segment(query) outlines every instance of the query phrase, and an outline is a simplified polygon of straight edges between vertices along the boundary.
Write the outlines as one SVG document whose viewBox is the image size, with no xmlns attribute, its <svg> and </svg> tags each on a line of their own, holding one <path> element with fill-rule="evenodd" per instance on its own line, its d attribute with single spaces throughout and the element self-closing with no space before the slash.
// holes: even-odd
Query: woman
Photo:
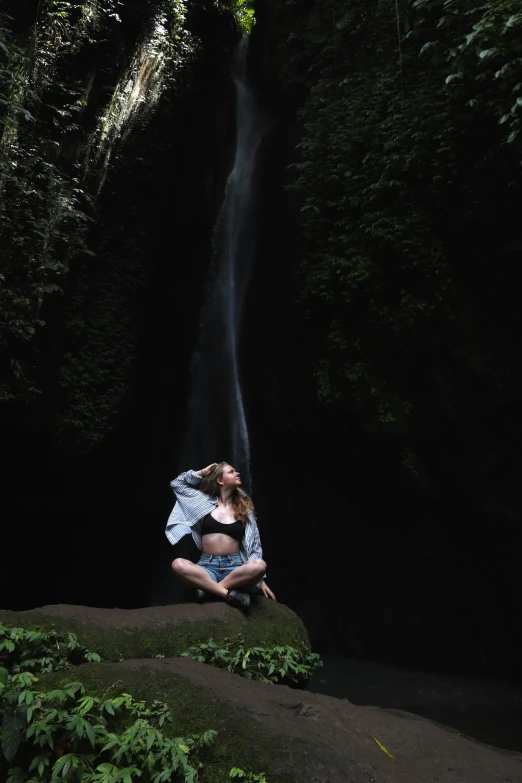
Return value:
<svg viewBox="0 0 522 783">
<path fill-rule="evenodd" d="M 250 605 L 250 595 L 246 592 L 258 585 L 265 597 L 276 600 L 274 595 L 263 579 L 266 568 L 262 555 L 261 543 L 252 501 L 242 488 L 239 473 L 226 462 L 212 464 L 199 471 L 188 470 L 171 482 L 177 501 L 167 523 L 166 536 L 172 544 L 176 544 L 189 532 L 202 554 L 197 564 L 182 558 L 175 559 L 172 564 L 173 572 L 184 584 L 223 598 L 229 605 L 246 608 Z"/>
</svg>

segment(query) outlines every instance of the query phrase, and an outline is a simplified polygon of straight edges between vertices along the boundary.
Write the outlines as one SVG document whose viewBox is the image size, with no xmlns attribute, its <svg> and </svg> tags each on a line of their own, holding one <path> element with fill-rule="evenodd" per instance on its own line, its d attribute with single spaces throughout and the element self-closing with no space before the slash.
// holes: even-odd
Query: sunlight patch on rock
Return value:
<svg viewBox="0 0 522 783">
<path fill-rule="evenodd" d="M 165 10 L 155 16 L 148 32 L 138 45 L 128 68 L 117 83 L 107 110 L 100 118 L 98 126 L 90 142 L 90 159 L 99 172 L 99 191 L 103 187 L 111 161 L 120 141 L 124 143 L 137 123 L 146 119 L 156 106 L 166 85 L 167 66 L 172 63 L 174 46 L 181 38 L 181 26 L 185 20 L 183 3 L 175 2 L 175 10 L 178 29 L 173 29 L 174 25 Z"/>
</svg>

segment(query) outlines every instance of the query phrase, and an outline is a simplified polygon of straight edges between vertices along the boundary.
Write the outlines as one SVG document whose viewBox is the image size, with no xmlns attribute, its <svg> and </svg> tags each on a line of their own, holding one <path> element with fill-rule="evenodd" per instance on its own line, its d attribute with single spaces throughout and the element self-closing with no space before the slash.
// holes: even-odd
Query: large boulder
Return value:
<svg viewBox="0 0 522 783">
<path fill-rule="evenodd" d="M 219 731 L 200 777 L 201 783 L 225 783 L 233 766 L 256 772 L 265 771 L 269 783 L 438 783 L 506 783 L 522 780 L 522 755 L 494 749 L 426 719 L 392 710 L 355 706 L 345 700 L 291 689 L 285 686 L 265 685 L 186 659 L 148 660 L 126 660 L 118 664 L 85 664 L 68 671 L 42 676 L 41 683 L 44 690 L 62 686 L 73 679 L 82 681 L 91 695 L 129 693 L 150 703 L 155 699 L 168 703 L 173 719 L 167 730 L 171 736 L 184 736 L 210 729 Z"/>
<path fill-rule="evenodd" d="M 224 602 L 211 602 L 204 604 L 186 604 L 125 610 L 121 609 L 106 609 L 62 604 L 47 606 L 25 611 L 12 611 L 0 610 L 0 623 L 26 628 L 38 626 L 46 630 L 53 628 L 62 633 L 74 632 L 83 646 L 100 654 L 104 661 L 115 662 L 131 658 L 152 658 L 160 654 L 170 657 L 178 656 L 192 645 L 207 641 L 211 637 L 219 644 L 227 638 L 234 640 L 241 635 L 248 646 L 290 645 L 305 653 L 310 652 L 310 645 L 306 629 L 297 615 L 284 605 L 262 598 L 255 598 L 248 612 L 229 607 Z"/>
</svg>

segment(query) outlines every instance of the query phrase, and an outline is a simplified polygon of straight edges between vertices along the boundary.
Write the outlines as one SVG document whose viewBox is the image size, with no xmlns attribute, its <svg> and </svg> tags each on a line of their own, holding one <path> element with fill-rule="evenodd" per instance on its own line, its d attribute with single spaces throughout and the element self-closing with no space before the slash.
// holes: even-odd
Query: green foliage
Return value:
<svg viewBox="0 0 522 783">
<path fill-rule="evenodd" d="M 364 430 L 394 442 L 410 474 L 421 473 L 418 444 L 429 441 L 430 461 L 440 461 L 449 473 L 464 462 L 481 472 L 502 473 L 501 458 L 493 460 L 488 429 L 493 430 L 491 399 L 498 399 L 508 420 L 517 414 L 515 368 L 507 346 L 514 333 L 506 323 L 517 260 L 510 247 L 518 244 L 517 219 L 521 201 L 519 177 L 522 143 L 519 127 L 522 108 L 522 47 L 520 3 L 515 0 L 493 0 L 476 4 L 468 0 L 399 0 L 346 0 L 307 4 L 286 0 L 265 10 L 275 43 L 270 61 L 277 63 L 281 89 L 296 106 L 302 135 L 290 168 L 290 188 L 301 201 L 301 229 L 307 249 L 297 271 L 301 311 L 308 324 L 318 394 L 323 403 Z M 473 443 L 469 451 L 433 456 L 443 429 L 462 443 Z M 482 317 L 487 310 L 498 331 L 487 328 Z"/>
<path fill-rule="evenodd" d="M 43 392 L 43 406 L 51 420 L 40 423 L 67 451 L 88 451 L 120 423 L 134 403 L 130 394 L 143 313 L 152 238 L 162 232 L 162 208 L 157 201 L 157 173 L 150 159 L 177 155 L 175 132 L 164 129 L 178 126 L 179 107 L 173 104 L 193 78 L 190 67 L 202 50 L 199 42 L 187 27 L 187 0 L 151 0 L 145 4 L 106 0 L 41 0 L 36 17 L 26 14 L 23 5 L 12 2 L 13 17 L 0 15 L 0 283 L 0 402 L 18 409 Z M 253 4 L 233 1 L 227 4 L 243 33 L 247 34 L 253 21 Z M 154 124 L 160 106 L 161 120 Z M 150 198 L 142 195 L 149 186 Z"/>
<path fill-rule="evenodd" d="M 84 662 L 100 662 L 100 657 L 97 653 L 86 649 L 80 645 L 75 634 L 70 632 L 64 636 L 54 631 L 44 631 L 38 627 L 27 629 L 9 626 L 0 622 L 0 666 L 8 670 L 11 674 L 38 673 L 63 670 Z"/>
<path fill-rule="evenodd" d="M 180 657 L 187 657 L 202 663 L 208 664 L 242 676 L 248 679 L 260 681 L 267 684 L 287 681 L 298 683 L 308 679 L 316 668 L 322 665 L 318 655 L 313 653 L 302 654 L 295 648 L 290 646 L 258 647 L 247 647 L 241 637 L 235 640 L 226 639 L 222 647 L 212 639 L 194 646 L 182 653 Z"/>
<path fill-rule="evenodd" d="M 478 121 L 481 116 L 493 115 L 503 127 L 503 142 L 512 144 L 519 136 L 522 107 L 522 13 L 518 0 L 497 0 L 475 4 L 465 0 L 438 2 L 431 0 L 419 0 L 413 4 L 418 14 L 416 24 L 404 38 L 416 40 L 420 30 L 436 21 L 436 27 L 431 30 L 434 34 L 421 47 L 419 55 L 436 65 L 442 59 L 447 62 L 451 72 L 446 76 L 445 83 L 454 98 L 461 97 L 462 105 L 472 110 Z"/>
<path fill-rule="evenodd" d="M 99 662 L 99 656 L 80 647 L 74 634 L 69 633 L 66 640 L 54 632 L 43 632 L 40 628 L 24 629 L 0 625 L 0 735 L 0 742 L 7 763 L 17 763 L 7 771 L 8 783 L 30 780 L 30 773 L 37 769 L 39 781 L 62 779 L 106 783 L 119 781 L 130 782 L 133 775 L 158 783 L 170 779 L 172 775 L 188 783 L 196 780 L 199 764 L 193 762 L 198 750 L 213 741 L 215 733 L 211 731 L 185 738 L 166 738 L 159 729 L 172 719 L 165 704 L 155 702 L 149 707 L 125 693 L 112 698 L 98 698 L 89 696 L 80 682 L 73 682 L 60 689 L 45 693 L 36 689 L 37 678 L 32 673 L 66 669 L 81 661 Z M 131 719 L 131 724 L 125 729 L 118 728 Z"/>
<path fill-rule="evenodd" d="M 75 681 L 49 691 L 40 690 L 35 672 L 43 673 L 55 670 L 64 670 L 81 661 L 100 662 L 99 656 L 80 647 L 73 633 L 64 638 L 53 632 L 42 632 L 40 628 L 24 629 L 0 624 L 0 774 L 7 783 L 43 783 L 47 781 L 79 781 L 86 783 L 130 783 L 137 778 L 150 783 L 173 781 L 195 782 L 202 767 L 201 753 L 214 742 L 217 732 L 212 730 L 184 737 L 170 737 L 167 732 L 172 717 L 165 703 L 155 700 L 150 706 L 126 693 L 110 696 L 108 691 L 101 697 L 89 695 L 80 681 Z M 245 772 L 234 766 L 229 775 L 260 783 L 267 783 L 264 773 Z"/>
<path fill-rule="evenodd" d="M 68 305 L 64 318 L 63 328 L 65 343 L 58 379 L 58 388 L 60 396 L 60 410 L 56 423 L 56 438 L 71 451 L 86 451 L 102 439 L 122 418 L 128 393 L 128 380 L 132 372 L 138 335 L 139 322 L 136 318 L 136 306 L 140 290 L 147 283 L 143 265 L 143 259 L 132 245 L 137 239 L 133 236 L 120 239 L 121 257 L 109 249 L 107 239 L 99 242 L 98 251 L 99 263 L 85 265 L 69 289 Z M 92 290 L 97 290 L 97 297 L 92 297 Z"/>
<path fill-rule="evenodd" d="M 185 737 L 168 738 L 160 729 L 172 719 L 166 705 L 156 701 L 149 707 L 143 702 L 135 701 L 130 694 L 124 693 L 114 697 L 100 698 L 89 696 L 80 682 L 73 682 L 47 693 L 37 690 L 35 676 L 26 673 L 9 676 L 0 700 L 0 737 L 3 753 L 8 764 L 7 783 L 17 783 L 34 779 L 30 772 L 38 771 L 38 781 L 62 780 L 101 783 L 131 783 L 135 777 L 155 783 L 171 780 L 194 782 L 203 763 L 198 760 L 198 752 L 213 742 L 216 732 L 210 731 Z"/>
<path fill-rule="evenodd" d="M 268 783 L 267 779 L 264 772 L 258 773 L 256 774 L 252 772 L 246 772 L 239 768 L 233 768 L 230 772 L 230 777 L 232 778 L 236 777 L 241 779 L 245 781 L 251 781 L 254 783 Z"/>
<path fill-rule="evenodd" d="M 254 0 L 224 0 L 224 4 L 232 13 L 243 36 L 246 36 L 250 34 L 255 23 L 255 4 Z"/>
<path fill-rule="evenodd" d="M 347 3 L 336 6 L 336 24 L 332 27 L 331 6 L 311 13 L 304 29 L 295 32 L 308 46 L 293 58 L 291 78 L 297 80 L 313 58 L 318 61 L 314 87 L 301 111 L 304 133 L 299 148 L 301 159 L 292 166 L 296 176 L 291 187 L 303 194 L 302 227 L 310 249 L 301 270 L 302 296 L 310 319 L 325 324 L 325 350 L 316 368 L 320 396 L 326 403 L 348 395 L 352 408 L 400 431 L 412 405 L 403 391 L 382 382 L 388 374 L 390 357 L 444 309 L 450 275 L 443 249 L 417 208 L 415 181 L 438 178 L 429 163 L 442 170 L 449 138 L 442 139 L 428 162 L 425 152 L 441 124 L 446 124 L 446 99 L 432 84 L 437 74 L 409 90 L 406 51 L 402 51 L 403 89 L 408 88 L 407 101 L 401 87 L 393 3 L 375 2 L 367 4 Z M 378 68 L 370 66 L 370 60 L 377 58 Z M 365 36 L 372 39 L 370 55 Z M 433 105 L 427 115 L 426 106 L 428 101 Z"/>
<path fill-rule="evenodd" d="M 26 399 L 37 392 L 28 373 L 28 352 L 22 345 L 32 340 L 46 326 L 41 307 L 48 296 L 63 293 L 65 276 L 74 260 L 89 252 L 86 233 L 93 218 L 93 199 L 83 184 L 81 165 L 77 160 L 67 164 L 60 158 L 60 151 L 79 130 L 78 121 L 86 106 L 85 91 L 81 85 L 59 81 L 55 74 L 61 58 L 74 52 L 89 35 L 89 24 L 80 24 L 77 7 L 65 2 L 43 2 L 37 22 L 23 46 L 10 35 L 10 19 L 4 15 L 0 19 L 3 38 L 0 42 L 3 60 L 0 70 L 0 125 L 3 129 L 0 141 L 0 253 L 3 262 L 0 292 L 0 352 L 10 357 L 12 381 L 6 380 L 0 388 L 0 402 L 18 396 Z"/>
<path fill-rule="evenodd" d="M 43 379 L 61 394 L 56 431 L 59 439 L 72 448 L 88 449 L 117 424 L 127 401 L 137 336 L 136 297 L 145 280 L 148 238 L 140 220 L 132 222 L 132 231 L 122 239 L 120 226 L 103 226 L 102 190 L 125 161 L 122 151 L 136 128 L 145 129 L 168 88 L 170 96 L 180 89 L 182 70 L 191 62 L 197 47 L 185 24 L 186 4 L 183 0 L 155 0 L 141 7 L 138 17 L 119 0 L 82 0 L 79 4 L 62 0 L 42 0 L 29 29 L 4 14 L 0 16 L 0 250 L 2 265 L 0 280 L 0 359 L 4 366 L 0 388 L 0 402 L 26 402 L 42 391 Z M 143 27 L 127 53 L 122 47 L 120 24 L 127 12 Z M 146 162 L 133 160 L 128 163 L 135 177 L 143 176 Z M 40 358 L 46 350 L 53 354 L 51 363 Z M 16 10 L 27 25 L 23 9 Z M 133 221 L 134 203 L 128 220 Z"/>
</svg>

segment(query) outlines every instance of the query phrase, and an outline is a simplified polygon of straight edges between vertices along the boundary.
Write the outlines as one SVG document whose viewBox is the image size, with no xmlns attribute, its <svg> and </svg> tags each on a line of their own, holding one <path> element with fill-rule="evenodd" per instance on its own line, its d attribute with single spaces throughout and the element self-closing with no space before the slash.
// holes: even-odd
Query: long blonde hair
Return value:
<svg viewBox="0 0 522 783">
<path fill-rule="evenodd" d="M 231 499 L 234 510 L 234 518 L 245 525 L 247 520 L 248 515 L 254 512 L 254 506 L 252 501 L 248 494 L 240 487 L 236 487 L 233 491 Z M 219 462 L 204 478 L 200 485 L 199 489 L 206 494 L 213 496 L 219 496 L 221 486 L 217 480 L 222 477 L 224 468 L 231 463 L 225 462 Z"/>
</svg>

